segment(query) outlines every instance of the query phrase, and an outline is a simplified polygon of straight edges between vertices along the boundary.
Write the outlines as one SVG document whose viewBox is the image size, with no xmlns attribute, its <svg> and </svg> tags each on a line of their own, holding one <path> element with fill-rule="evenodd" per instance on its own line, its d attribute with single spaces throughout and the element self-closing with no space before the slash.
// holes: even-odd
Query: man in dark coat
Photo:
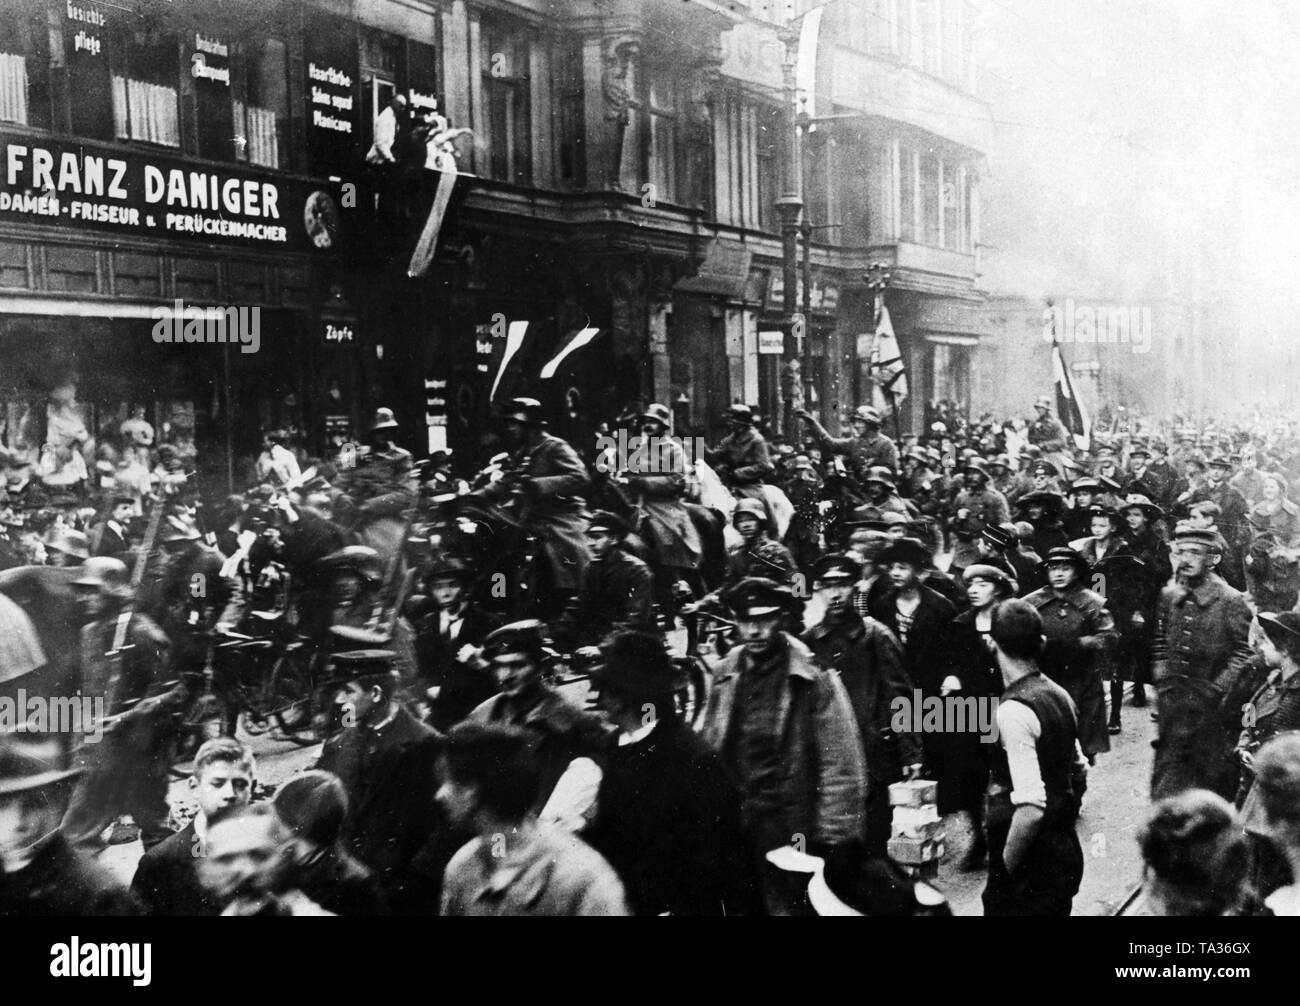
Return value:
<svg viewBox="0 0 1300 1006">
<path fill-rule="evenodd" d="M 1002 569 L 1017 583 L 1019 596 L 1026 596 L 1046 583 L 1041 570 L 1041 557 L 1032 551 L 1026 552 L 1020 549 L 1018 535 L 1013 524 L 1006 522 L 1001 524 L 985 526 L 976 542 L 980 561 Z"/>
<path fill-rule="evenodd" d="M 209 824 L 232 810 L 250 804 L 254 782 L 254 759 L 250 748 L 231 737 L 220 737 L 205 742 L 196 754 L 190 784 L 198 803 L 198 812 L 186 827 L 148 850 L 139 861 L 131 886 L 132 893 L 150 916 L 217 916 L 222 907 L 200 881 L 197 867 L 203 852 L 203 843 Z"/>
<path fill-rule="evenodd" d="M 1162 590 L 1173 574 L 1169 546 L 1155 529 L 1155 523 L 1164 517 L 1164 511 L 1141 494 L 1127 497 L 1120 511 L 1125 523 L 1124 536 L 1129 550 L 1142 565 L 1133 571 L 1138 584 L 1135 589 L 1140 599 L 1139 611 L 1143 614 L 1142 624 L 1134 626 L 1136 638 L 1130 651 L 1132 658 L 1132 704 L 1136 707 L 1146 706 L 1146 685 L 1151 682 L 1151 642 L 1155 630 L 1158 606 Z"/>
<path fill-rule="evenodd" d="M 440 734 L 420 722 L 394 699 L 399 683 L 392 669 L 392 651 L 360 650 L 334 656 L 335 678 L 344 685 L 345 729 L 326 743 L 316 767 L 337 774 L 347 790 L 350 808 L 343 829 L 343 840 L 348 850 L 375 873 L 394 902 L 401 899 L 409 863 L 440 819 L 434 802 L 436 749 Z"/>
<path fill-rule="evenodd" d="M 811 427 L 819 444 L 829 453 L 846 455 L 850 460 L 851 471 L 856 480 L 864 479 L 872 467 L 882 466 L 897 474 L 899 467 L 899 455 L 897 447 L 892 439 L 881 433 L 881 416 L 874 407 L 862 406 L 854 410 L 849 421 L 853 435 L 842 438 L 835 438 L 805 409 L 798 410 L 797 415 Z"/>
<path fill-rule="evenodd" d="M 924 758 L 920 739 L 912 732 L 895 733 L 891 728 L 894 699 L 913 700 L 912 683 L 903 668 L 902 650 L 892 633 L 872 617 L 860 618 L 851 605 L 854 586 L 861 578 L 861 566 L 849 556 L 827 556 L 815 563 L 813 584 L 825 606 L 825 617 L 801 636 L 822 667 L 838 672 L 852 704 L 863 743 L 868 782 L 866 813 L 866 842 L 872 853 L 883 856 L 890 831 L 889 783 L 918 775 Z"/>
<path fill-rule="evenodd" d="M 587 528 L 586 540 L 593 559 L 584 572 L 579 592 L 552 629 L 552 638 L 558 647 L 567 650 L 596 645 L 613 632 L 623 630 L 651 631 L 655 629 L 653 576 L 647 564 L 626 550 L 624 542 L 630 530 L 626 520 L 608 511 L 594 511 Z"/>
<path fill-rule="evenodd" d="M 1249 519 L 1249 507 L 1241 493 L 1231 486 L 1229 479 L 1233 472 L 1233 462 L 1225 456 L 1219 455 L 1211 458 L 1206 472 L 1207 480 L 1204 486 L 1192 490 L 1186 503 L 1188 507 L 1207 500 L 1218 504 L 1220 511 L 1217 523 L 1220 531 L 1230 548 L 1242 551 L 1248 546 L 1253 532 Z"/>
<path fill-rule="evenodd" d="M 519 398 L 512 401 L 504 416 L 505 429 L 513 447 L 504 477 L 482 490 L 483 497 L 498 502 L 504 502 L 515 489 L 523 490 L 526 519 L 540 537 L 549 561 L 555 591 L 570 594 L 578 589 L 584 571 L 591 558 L 584 535 L 587 524 L 584 494 L 589 490 L 590 480 L 586 467 L 578 453 L 565 440 L 546 432 L 541 403 L 531 398 Z"/>
<path fill-rule="evenodd" d="M 867 781 L 862 744 L 852 706 L 839 676 L 819 668 L 808 647 L 781 629 L 793 598 L 789 588 L 764 579 L 750 577 L 729 590 L 725 599 L 736 617 L 739 642 L 717 668 L 700 730 L 704 739 L 722 758 L 741 788 L 741 825 L 755 857 L 796 842 L 817 855 L 863 839 Z M 764 867 L 762 860 L 764 901 L 769 914 L 788 915 L 806 911 L 805 885 Z"/>
<path fill-rule="evenodd" d="M 1158 799 L 1192 788 L 1209 789 L 1231 801 L 1236 795 L 1238 768 L 1233 752 L 1240 727 L 1240 709 L 1225 708 L 1225 697 L 1241 689 L 1238 682 L 1253 654 L 1248 640 L 1252 614 L 1245 596 L 1231 588 L 1213 571 L 1221 548 L 1216 533 L 1182 524 L 1175 531 L 1176 582 L 1162 590 L 1153 651 L 1159 714 L 1152 780 L 1152 799 Z"/>
<path fill-rule="evenodd" d="M 543 625 L 533 619 L 506 625 L 492 633 L 485 642 L 485 655 L 491 660 L 501 691 L 471 713 L 469 720 L 481 723 L 522 727 L 534 735 L 536 745 L 534 756 L 540 767 L 541 781 L 537 807 L 544 805 L 560 776 L 575 758 L 594 755 L 609 743 L 609 733 L 600 718 L 580 708 L 554 689 L 544 678 L 545 642 Z"/>
<path fill-rule="evenodd" d="M 912 682 L 926 695 L 938 695 L 943 676 L 946 631 L 957 611 L 952 604 L 922 582 L 921 574 L 930 563 L 930 552 L 918 538 L 904 538 L 893 542 L 880 556 L 877 563 L 887 571 L 891 585 L 874 600 L 870 615 L 891 631 L 902 645 L 905 671 Z"/>
<path fill-rule="evenodd" d="M 502 624 L 502 620 L 467 599 L 465 589 L 468 572 L 463 563 L 452 557 L 439 557 L 425 575 L 425 586 L 436 609 L 418 620 L 416 627 L 417 687 L 430 704 L 429 724 L 443 733 L 469 715 L 476 707 L 496 694 L 497 688 L 491 667 L 481 651 L 486 638 Z"/>
<path fill-rule="evenodd" d="M 593 672 L 592 686 L 598 690 L 598 704 L 619 730 L 618 743 L 569 765 L 540 818 L 577 832 L 606 859 L 622 879 L 630 908 L 636 915 L 748 915 L 757 909 L 757 879 L 751 872 L 752 860 L 740 828 L 740 798 L 718 755 L 678 717 L 674 694 L 680 676 L 660 635 L 620 630 L 602 646 L 602 662 Z"/>
<path fill-rule="evenodd" d="M 103 866 L 73 850 L 61 833 L 59 825 L 73 780 L 80 771 L 67 768 L 58 737 L 28 733 L 0 734 L 0 917 L 52 917 L 121 916 L 138 914 L 138 907 L 127 891 Z"/>
<path fill-rule="evenodd" d="M 112 508 L 107 519 L 94 530 L 92 538 L 93 545 L 92 554 L 96 556 L 107 556 L 121 559 L 130 549 L 127 527 L 133 513 L 135 501 L 131 495 L 115 495 L 112 499 Z"/>
</svg>

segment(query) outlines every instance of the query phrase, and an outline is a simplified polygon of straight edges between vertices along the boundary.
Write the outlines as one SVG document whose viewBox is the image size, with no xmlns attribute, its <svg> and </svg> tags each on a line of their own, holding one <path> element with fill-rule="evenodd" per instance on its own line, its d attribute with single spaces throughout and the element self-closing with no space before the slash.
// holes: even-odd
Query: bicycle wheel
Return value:
<svg viewBox="0 0 1300 1006">
<path fill-rule="evenodd" d="M 305 731 L 310 731 L 314 713 L 314 690 L 311 671 L 313 655 L 302 651 L 285 653 L 277 660 L 272 672 L 268 688 L 270 699 L 268 704 L 276 722 L 288 738 L 300 743 L 315 743 L 315 737 L 299 737 Z"/>
</svg>

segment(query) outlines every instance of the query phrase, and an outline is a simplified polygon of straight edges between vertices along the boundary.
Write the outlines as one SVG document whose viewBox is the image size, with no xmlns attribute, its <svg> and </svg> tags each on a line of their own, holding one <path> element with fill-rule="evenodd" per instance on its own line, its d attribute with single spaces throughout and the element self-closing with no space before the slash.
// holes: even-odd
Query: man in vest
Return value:
<svg viewBox="0 0 1300 1006">
<path fill-rule="evenodd" d="M 1064 690 L 1042 674 L 1037 662 L 1044 640 L 1042 621 L 1036 609 L 1022 599 L 1005 600 L 994 611 L 990 634 L 1005 687 L 997 707 L 998 749 L 994 752 L 987 807 L 989 874 L 983 897 L 985 916 L 1068 916 L 1083 875 L 1083 853 L 1074 828 L 1086 780 L 1087 764 L 1079 744 L 1075 706 Z"/>
</svg>

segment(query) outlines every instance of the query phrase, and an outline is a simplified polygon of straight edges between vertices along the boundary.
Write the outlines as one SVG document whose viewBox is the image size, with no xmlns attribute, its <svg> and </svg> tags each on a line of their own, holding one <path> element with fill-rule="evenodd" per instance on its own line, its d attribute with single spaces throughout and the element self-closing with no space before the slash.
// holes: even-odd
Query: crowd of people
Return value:
<svg viewBox="0 0 1300 1006">
<path fill-rule="evenodd" d="M 206 505 L 184 478 L 106 490 L 96 505 L 9 502 L 0 526 L 0 697 L 99 695 L 104 705 L 69 732 L 21 721 L 0 733 L 0 914 L 308 915 L 440 914 L 942 914 L 950 910 L 927 872 L 890 860 L 891 785 L 934 780 L 939 815 L 967 815 L 973 836 L 960 867 L 987 870 L 986 915 L 1069 914 L 1085 868 L 1075 822 L 1128 710 L 1150 706 L 1156 722 L 1149 822 L 1142 835 L 1149 909 L 1170 914 L 1296 914 L 1300 832 L 1300 613 L 1300 510 L 1287 494 L 1300 469 L 1297 423 L 1164 423 L 1094 434 L 1084 448 L 1040 399 L 1032 419 L 966 422 L 950 411 L 921 435 L 890 438 L 873 407 L 853 409 L 839 438 L 801 412 L 804 435 L 771 436 L 749 406 L 730 406 L 727 435 L 695 460 L 671 434 L 671 410 L 651 403 L 614 421 L 630 438 L 574 445 L 550 433 L 539 401 L 515 398 L 500 415 L 508 450 L 475 473 L 447 449 L 418 463 L 397 444 L 398 419 L 380 408 L 362 447 L 310 462 L 280 432 L 269 435 L 248 492 Z M 272 789 L 260 784 L 247 736 L 253 721 L 214 668 L 214 648 L 232 638 L 314 655 L 309 715 L 324 742 L 317 765 Z M 983 705 L 995 713 L 996 742 L 971 727 L 900 725 L 898 709 L 921 698 Z M 677 629 L 724 627 L 702 691 L 692 691 Z M 145 850 L 128 891 L 94 860 L 103 845 L 139 837 Z M 166 792 L 180 750 L 187 750 L 196 815 L 176 831 Z M 193 737 L 206 707 L 217 707 L 218 737 Z M 561 672 L 582 667 L 586 693 Z"/>
</svg>

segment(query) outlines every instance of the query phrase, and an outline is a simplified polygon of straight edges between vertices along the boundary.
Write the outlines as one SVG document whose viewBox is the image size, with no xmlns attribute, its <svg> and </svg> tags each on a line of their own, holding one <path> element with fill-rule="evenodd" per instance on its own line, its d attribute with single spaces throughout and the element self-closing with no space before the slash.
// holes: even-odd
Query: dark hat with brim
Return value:
<svg viewBox="0 0 1300 1006">
<path fill-rule="evenodd" d="M 1036 475 L 1045 474 L 1052 477 L 1059 477 L 1060 473 L 1057 467 L 1050 462 L 1043 460 L 1039 460 L 1030 466 L 1029 471 L 1030 475 Z"/>
<path fill-rule="evenodd" d="M 998 548 L 1005 549 L 1014 547 L 1017 543 L 1015 536 L 997 525 L 985 525 L 980 534 L 983 539 Z"/>
<path fill-rule="evenodd" d="M 1018 582 L 1009 573 L 999 567 L 988 564 L 978 563 L 967 567 L 962 573 L 963 582 L 968 586 L 974 579 L 982 579 L 998 585 L 1005 591 L 1008 596 L 1015 596 L 1019 590 Z"/>
<path fill-rule="evenodd" d="M 909 564 L 919 568 L 927 568 L 931 563 L 931 556 L 930 551 L 920 539 L 909 537 L 904 537 L 893 542 L 882 552 L 877 561 L 884 566 L 895 562 Z"/>
<path fill-rule="evenodd" d="M 82 769 L 65 767 L 67 759 L 60 740 L 57 736 L 18 729 L 0 733 L 0 798 L 50 787 L 72 780 L 81 774 Z"/>
<path fill-rule="evenodd" d="M 1075 480 L 1070 487 L 1071 493 L 1084 492 L 1097 493 L 1101 492 L 1103 488 L 1099 480 L 1093 477 L 1086 476 Z"/>
<path fill-rule="evenodd" d="M 827 860 L 824 869 L 813 874 L 808 887 L 808 900 L 819 917 L 865 917 L 952 916 L 951 908 L 942 892 L 924 881 L 912 877 L 900 866 L 886 857 L 870 857 L 858 843 L 837 847 Z"/>
<path fill-rule="evenodd" d="M 974 457 L 969 459 L 966 463 L 962 465 L 961 470 L 964 474 L 968 474 L 973 473 L 981 475 L 988 479 L 990 475 L 987 464 L 982 458 Z"/>
<path fill-rule="evenodd" d="M 1060 493 L 1048 490 L 1031 491 L 1017 499 L 1017 508 L 1024 509 L 1031 505 L 1038 505 L 1050 510 L 1060 510 L 1064 504 L 1064 496 Z"/>
<path fill-rule="evenodd" d="M 543 408 L 539 400 L 529 398 L 514 398 L 502 410 L 502 420 L 512 420 L 520 423 L 538 426 L 545 426 L 546 422 L 543 413 Z"/>
<path fill-rule="evenodd" d="M 1040 563 L 1040 569 L 1045 571 L 1053 565 L 1068 564 L 1075 568 L 1080 578 L 1086 578 L 1091 571 L 1091 567 L 1085 558 L 1075 549 L 1067 547 L 1058 547 L 1050 550 Z"/>
<path fill-rule="evenodd" d="M 794 605 L 794 595 L 788 586 L 760 577 L 745 577 L 724 593 L 722 600 L 738 618 L 751 618 L 766 617 L 790 610 Z"/>
<path fill-rule="evenodd" d="M 1300 614 L 1292 611 L 1288 611 L 1277 614 L 1261 613 L 1257 617 L 1261 627 L 1270 640 L 1277 646 L 1289 651 L 1300 649 Z"/>
<path fill-rule="evenodd" d="M 440 579 L 454 579 L 462 581 L 468 578 L 469 572 L 464 563 L 456 556 L 445 555 L 434 559 L 421 578 L 425 583 Z"/>
<path fill-rule="evenodd" d="M 612 634 L 601 646 L 602 661 L 592 669 L 591 680 L 594 687 L 625 695 L 640 697 L 658 696 L 675 692 L 686 684 L 686 675 L 673 660 L 662 637 L 656 634 L 637 630 L 624 630 Z"/>
</svg>

